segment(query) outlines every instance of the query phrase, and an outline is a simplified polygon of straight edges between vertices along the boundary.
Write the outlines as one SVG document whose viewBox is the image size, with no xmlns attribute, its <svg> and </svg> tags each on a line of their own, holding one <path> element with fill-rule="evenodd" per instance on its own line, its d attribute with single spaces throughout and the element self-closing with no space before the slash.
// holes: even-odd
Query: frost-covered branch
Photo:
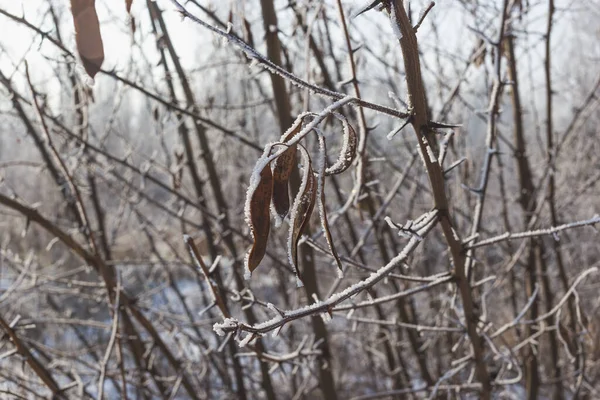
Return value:
<svg viewBox="0 0 600 400">
<path fill-rule="evenodd" d="M 300 78 L 272 62 L 259 52 L 250 46 L 238 37 L 227 32 L 227 31 L 211 25 L 190 13 L 178 0 L 170 0 L 175 6 L 182 16 L 186 17 L 205 28 L 222 37 L 242 50 L 249 59 L 258 64 L 264 67 L 272 73 L 277 74 L 293 84 L 308 90 L 312 93 L 327 97 L 333 99 L 340 100 L 347 96 L 342 93 L 337 92 L 314 85 Z M 373 103 L 358 98 L 354 98 L 353 103 L 359 106 L 370 109 L 395 117 L 405 119 L 410 117 L 410 113 L 404 112 L 385 106 Z"/>
<path fill-rule="evenodd" d="M 209 289 L 214 304 L 216 304 L 224 317 L 226 318 L 230 316 L 230 314 L 223 300 L 218 286 L 210 277 L 210 271 L 203 261 L 199 251 L 191 236 L 187 235 L 184 235 L 184 241 L 197 268 L 204 278 Z"/>
<path fill-rule="evenodd" d="M 511 328 L 517 325 L 525 315 L 531 307 L 535 301 L 537 296 L 539 287 L 537 285 L 533 293 L 530 297 L 528 301 L 519 314 L 510 322 L 506 324 L 501 327 L 489 337 L 492 339 L 498 337 Z"/>
<path fill-rule="evenodd" d="M 227 318 L 223 322 L 214 324 L 213 328 L 220 335 L 224 335 L 229 332 L 244 331 L 257 334 L 264 334 L 282 327 L 291 321 L 313 315 L 333 312 L 335 306 L 345 301 L 370 288 L 383 279 L 392 271 L 404 262 L 411 253 L 417 248 L 421 241 L 415 237 L 409 241 L 400 254 L 395 257 L 387 264 L 372 274 L 367 278 L 351 286 L 344 290 L 333 295 L 326 299 L 296 310 L 282 311 L 279 316 L 267 321 L 253 325 L 249 325 L 241 322 L 233 318 Z M 418 233 L 421 237 L 426 236 L 436 224 L 438 217 L 438 211 L 433 211 L 428 213 L 422 226 Z"/>
<path fill-rule="evenodd" d="M 581 227 L 594 225 L 600 223 L 600 216 L 597 215 L 592 218 L 586 220 L 569 223 L 554 227 L 543 229 L 533 230 L 525 232 L 513 233 L 508 232 L 488 239 L 482 240 L 473 244 L 466 246 L 466 249 L 470 250 L 475 248 L 487 246 L 505 241 L 551 235 L 558 239 L 557 234 L 558 232 Z"/>
<path fill-rule="evenodd" d="M 575 280 L 567 292 L 563 296 L 559 302 L 548 312 L 537 317 L 535 320 L 523 321 L 523 323 L 537 323 L 542 321 L 548 318 L 556 313 L 565 303 L 571 295 L 575 293 L 575 289 L 581 282 L 585 278 L 589 275 L 593 273 L 598 273 L 598 267 L 593 267 L 583 271 Z"/>
</svg>

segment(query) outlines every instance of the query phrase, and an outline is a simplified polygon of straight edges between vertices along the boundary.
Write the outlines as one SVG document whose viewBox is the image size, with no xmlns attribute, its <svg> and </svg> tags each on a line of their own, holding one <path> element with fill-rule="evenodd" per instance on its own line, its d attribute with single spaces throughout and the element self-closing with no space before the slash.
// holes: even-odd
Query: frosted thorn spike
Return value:
<svg viewBox="0 0 600 400">
<path fill-rule="evenodd" d="M 467 190 L 471 192 L 472 193 L 480 195 L 482 192 L 482 190 L 478 188 L 474 188 L 464 184 L 461 184 L 462 187 Z"/>
<path fill-rule="evenodd" d="M 370 287 L 368 288 L 366 288 L 365 291 L 367 295 L 367 297 L 369 297 L 371 301 L 375 299 L 376 299 L 377 295 L 376 297 L 374 290 Z"/>
<path fill-rule="evenodd" d="M 388 225 L 390 228 L 398 230 L 402 229 L 402 225 L 393 222 L 389 216 L 385 216 L 384 220 Z"/>
<path fill-rule="evenodd" d="M 358 81 L 355 77 L 351 77 L 351 78 L 341 81 L 336 85 L 339 87 L 343 87 L 349 84 L 359 83 L 358 82 Z"/>
<path fill-rule="evenodd" d="M 406 119 L 400 127 L 392 131 L 387 135 L 387 139 L 390 140 L 398 133 L 404 129 L 412 120 L 412 117 L 410 117 Z"/>
<path fill-rule="evenodd" d="M 444 175 L 446 175 L 448 174 L 457 167 L 467 160 L 466 157 L 462 157 L 462 158 L 458 160 L 452 164 L 446 169 L 444 171 Z"/>
<path fill-rule="evenodd" d="M 353 54 L 360 50 L 361 48 L 362 50 L 363 44 L 360 44 L 356 47 L 351 49 L 351 53 Z"/>
<path fill-rule="evenodd" d="M 379 123 L 377 123 L 372 126 L 368 126 L 366 127 L 366 131 L 369 132 L 374 131 L 379 125 Z"/>
<path fill-rule="evenodd" d="M 429 127 L 434 128 L 442 129 L 457 128 L 462 127 L 462 124 L 453 124 L 438 122 L 434 121 L 430 121 L 429 123 Z"/>
<path fill-rule="evenodd" d="M 375 0 L 371 2 L 362 7 L 356 12 L 352 15 L 352 18 L 355 18 L 364 13 L 373 9 L 377 7 L 383 7 L 383 0 Z"/>
</svg>

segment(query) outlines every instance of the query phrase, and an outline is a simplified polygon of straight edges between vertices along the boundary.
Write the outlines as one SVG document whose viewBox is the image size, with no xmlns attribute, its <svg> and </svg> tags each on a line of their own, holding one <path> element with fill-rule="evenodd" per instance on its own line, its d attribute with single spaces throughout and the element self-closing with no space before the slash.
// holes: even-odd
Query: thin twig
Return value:
<svg viewBox="0 0 600 400">
<path fill-rule="evenodd" d="M 569 223 L 558 226 L 545 229 L 541 229 L 524 232 L 514 233 L 507 232 L 503 234 L 474 243 L 464 247 L 468 250 L 474 249 L 480 247 L 488 246 L 505 241 L 552 235 L 557 238 L 556 234 L 559 232 L 580 227 L 594 225 L 600 223 L 600 216 L 594 216 L 594 217 L 586 220 Z"/>
</svg>

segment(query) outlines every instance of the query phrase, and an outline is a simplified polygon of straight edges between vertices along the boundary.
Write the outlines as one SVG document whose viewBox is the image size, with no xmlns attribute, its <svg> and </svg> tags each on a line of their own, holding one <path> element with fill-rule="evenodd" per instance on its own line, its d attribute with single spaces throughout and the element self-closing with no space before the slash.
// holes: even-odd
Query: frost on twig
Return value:
<svg viewBox="0 0 600 400">
<path fill-rule="evenodd" d="M 235 318 L 225 318 L 222 322 L 213 324 L 213 329 L 217 335 L 221 336 L 225 336 L 225 332 L 230 332 L 234 330 L 238 327 L 239 323 L 239 321 Z"/>
<path fill-rule="evenodd" d="M 351 286 L 340 292 L 334 294 L 326 299 L 295 310 L 288 311 L 284 311 L 283 315 L 255 325 L 249 325 L 228 319 L 222 323 L 214 325 L 214 328 L 217 333 L 222 332 L 229 332 L 238 330 L 255 333 L 264 334 L 280 327 L 293 320 L 334 310 L 334 307 L 344 301 L 352 298 L 358 294 L 370 288 L 390 274 L 393 270 L 406 261 L 407 257 L 417 248 L 422 241 L 413 236 L 400 253 L 387 264 L 383 266 L 363 280 Z M 438 213 L 436 209 L 425 214 L 416 220 L 416 224 L 418 228 L 416 235 L 424 237 L 433 229 L 438 219 Z M 451 277 L 443 277 L 437 282 L 428 284 L 431 285 L 446 282 Z"/>
<path fill-rule="evenodd" d="M 393 32 L 396 37 L 397 40 L 401 40 L 403 37 L 402 28 L 401 30 L 399 19 L 396 15 L 396 7 L 392 6 L 391 8 L 390 6 L 390 20 Z"/>
<path fill-rule="evenodd" d="M 180 4 L 178 0 L 170 0 L 182 15 L 218 35 L 227 38 L 229 42 L 241 49 L 249 59 L 255 61 L 272 73 L 279 75 L 289 82 L 295 85 L 308 90 L 312 93 L 327 97 L 336 100 L 340 100 L 346 97 L 345 94 L 326 89 L 307 82 L 272 62 L 238 37 L 234 35 L 229 34 L 225 31 L 209 24 L 190 13 L 185 7 Z M 376 111 L 400 118 L 406 118 L 409 116 L 405 113 L 379 104 L 372 103 L 361 99 L 354 99 L 359 106 L 372 109 Z"/>
<path fill-rule="evenodd" d="M 352 14 L 352 18 L 355 18 L 364 13 L 370 10 L 375 9 L 382 9 L 384 5 L 382 0 L 369 0 L 369 1 L 365 3 L 365 4 Z"/>
<path fill-rule="evenodd" d="M 571 229 L 587 226 L 593 226 L 596 224 L 600 223 L 600 216 L 597 215 L 587 220 L 580 221 L 564 224 L 557 227 L 552 227 L 545 229 L 533 230 L 524 232 L 514 233 L 507 232 L 503 234 L 468 245 L 466 248 L 471 249 L 487 246 L 508 240 L 529 238 L 534 237 L 551 235 L 556 237 L 559 232 Z"/>
</svg>

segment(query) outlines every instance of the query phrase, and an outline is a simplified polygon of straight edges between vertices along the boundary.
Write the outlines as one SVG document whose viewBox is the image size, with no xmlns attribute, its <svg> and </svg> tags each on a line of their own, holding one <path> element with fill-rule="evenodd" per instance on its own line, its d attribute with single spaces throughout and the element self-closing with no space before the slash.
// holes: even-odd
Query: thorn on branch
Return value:
<svg viewBox="0 0 600 400">
<path fill-rule="evenodd" d="M 277 314 L 282 318 L 285 318 L 285 313 L 280 309 L 273 304 L 271 303 L 267 303 L 267 307 L 271 310 Z"/>
<path fill-rule="evenodd" d="M 357 84 L 360 82 L 354 76 L 350 78 L 339 82 L 337 86 L 339 87 L 343 87 L 349 84 Z"/>
<path fill-rule="evenodd" d="M 354 13 L 351 18 L 355 18 L 364 13 L 371 10 L 372 9 L 376 9 L 379 11 L 384 8 L 383 0 L 374 0 L 360 8 L 359 9 L 359 10 Z"/>
<path fill-rule="evenodd" d="M 472 193 L 479 195 L 481 195 L 483 191 L 481 188 L 474 188 L 464 184 L 461 184 L 461 186 L 462 188 L 467 190 Z"/>
<path fill-rule="evenodd" d="M 399 128 L 395 129 L 388 133 L 388 135 L 386 136 L 388 140 L 390 140 L 398 133 L 403 130 L 406 126 L 412 122 L 413 118 L 412 117 L 408 117 Z"/>
<path fill-rule="evenodd" d="M 497 148 L 489 148 L 488 150 L 488 154 L 491 156 L 496 155 L 500 155 L 504 154 L 497 149 Z"/>
<path fill-rule="evenodd" d="M 413 237 L 422 242 L 423 237 L 418 234 L 417 230 L 412 227 L 417 225 L 410 219 L 404 226 L 393 222 L 390 218 L 386 216 L 384 220 L 390 228 L 398 230 L 398 235 L 409 239 Z"/>
<path fill-rule="evenodd" d="M 553 232 L 552 235 L 555 241 L 557 242 L 561 241 L 560 240 L 559 236 L 557 232 Z"/>
<path fill-rule="evenodd" d="M 372 126 L 366 126 L 366 130 L 367 132 L 371 132 L 375 130 L 379 125 L 378 123 L 377 123 Z"/>
<path fill-rule="evenodd" d="M 444 176 L 445 176 L 451 172 L 454 169 L 467 160 L 466 157 L 462 157 L 462 158 L 456 161 L 452 164 L 446 169 L 444 171 Z"/>
<path fill-rule="evenodd" d="M 440 166 L 443 166 L 449 145 L 450 145 L 452 137 L 454 136 L 455 132 L 454 130 L 449 130 L 451 131 L 447 132 L 444 138 L 440 144 L 440 151 L 438 157 L 438 162 Z"/>
<path fill-rule="evenodd" d="M 430 128 L 443 129 L 450 129 L 462 127 L 462 124 L 452 124 L 439 122 L 433 121 L 429 121 L 429 124 L 428 124 Z"/>
<path fill-rule="evenodd" d="M 356 47 L 351 49 L 351 53 L 353 54 L 360 50 L 361 48 L 362 50 L 363 44 L 360 44 Z"/>
</svg>

